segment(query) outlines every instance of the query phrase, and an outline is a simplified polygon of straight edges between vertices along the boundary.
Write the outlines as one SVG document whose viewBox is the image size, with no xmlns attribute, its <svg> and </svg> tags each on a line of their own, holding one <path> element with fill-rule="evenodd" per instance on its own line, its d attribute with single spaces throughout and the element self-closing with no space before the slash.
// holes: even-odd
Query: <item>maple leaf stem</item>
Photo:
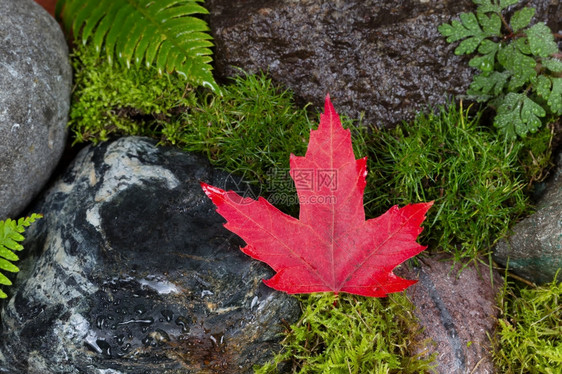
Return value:
<svg viewBox="0 0 562 374">
<path fill-rule="evenodd" d="M 339 300 L 339 293 L 337 292 L 333 293 L 335 294 L 335 298 L 333 304 L 333 308 L 336 308 Z"/>
</svg>

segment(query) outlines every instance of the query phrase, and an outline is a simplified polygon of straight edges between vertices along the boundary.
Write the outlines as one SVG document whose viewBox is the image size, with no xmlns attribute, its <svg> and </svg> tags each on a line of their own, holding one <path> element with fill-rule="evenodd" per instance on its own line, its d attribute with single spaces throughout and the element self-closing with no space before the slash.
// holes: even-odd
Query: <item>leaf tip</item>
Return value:
<svg viewBox="0 0 562 374">
<path fill-rule="evenodd" d="M 200 181 L 200 185 L 203 190 L 208 197 L 210 198 L 215 205 L 218 205 L 224 201 L 224 199 L 225 191 L 217 187 L 208 184 L 204 182 Z"/>
<path fill-rule="evenodd" d="M 331 101 L 330 95 L 331 94 L 327 93 L 325 98 L 324 113 L 333 112 L 331 111 L 335 112 L 335 109 Z"/>
</svg>

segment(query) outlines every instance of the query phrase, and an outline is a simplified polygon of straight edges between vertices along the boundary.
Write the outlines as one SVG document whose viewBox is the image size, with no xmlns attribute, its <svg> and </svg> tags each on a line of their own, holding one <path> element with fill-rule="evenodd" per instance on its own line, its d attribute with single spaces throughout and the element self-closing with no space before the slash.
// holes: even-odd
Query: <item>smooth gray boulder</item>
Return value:
<svg viewBox="0 0 562 374">
<path fill-rule="evenodd" d="M 296 299 L 267 287 L 261 282 L 274 274 L 269 267 L 243 254 L 239 248 L 244 242 L 223 227 L 224 221 L 198 184 L 202 181 L 230 189 L 228 174 L 212 169 L 205 159 L 172 148 L 156 147 L 154 141 L 144 138 L 130 137 L 82 150 L 69 168 L 32 208 L 45 216 L 30 227 L 24 244 L 31 257 L 19 263 L 22 269 L 9 293 L 13 295 L 1 311 L 0 354 L 0 373 L 21 374 L 96 373 L 94 374 L 251 373 L 253 365 L 270 359 L 277 348 L 284 322 L 293 323 L 301 312 Z"/>
<path fill-rule="evenodd" d="M 339 111 L 353 118 L 360 118 L 364 112 L 364 122 L 383 127 L 391 127 L 405 120 L 411 120 L 419 110 L 447 102 L 449 96 L 465 94 L 475 71 L 467 65 L 470 57 L 454 55 L 455 44 L 448 44 L 436 29 L 440 24 L 459 17 L 459 13 L 475 11 L 476 5 L 470 0 L 395 0 L 389 1 L 367 0 L 208 0 L 204 4 L 210 11 L 210 25 L 216 46 L 214 56 L 217 74 L 224 77 L 240 74 L 240 68 L 248 72 L 267 71 L 273 80 L 292 90 L 303 103 L 310 102 L 320 109 L 327 92 L 338 102 Z M 527 5 L 537 7 L 535 21 L 547 21 L 552 30 L 560 30 L 562 26 L 562 3 L 558 1 L 534 0 Z"/>
<path fill-rule="evenodd" d="M 47 182 L 56 166 L 65 146 L 67 117 L 70 101 L 72 73 L 65 38 L 57 22 L 40 6 L 32 0 L 0 0 L 0 212 L 0 220 L 10 217 L 15 218 L 20 214 Z"/>
<path fill-rule="evenodd" d="M 548 182 L 544 193 L 539 199 L 536 212 L 514 226 L 512 230 L 513 234 L 506 239 L 499 242 L 493 250 L 493 259 L 504 266 L 508 266 L 509 270 L 533 282 L 540 284 L 551 282 L 558 271 L 561 272 L 558 276 L 558 281 L 562 281 L 562 152 L 556 158 L 557 167 L 552 177 Z"/>
</svg>

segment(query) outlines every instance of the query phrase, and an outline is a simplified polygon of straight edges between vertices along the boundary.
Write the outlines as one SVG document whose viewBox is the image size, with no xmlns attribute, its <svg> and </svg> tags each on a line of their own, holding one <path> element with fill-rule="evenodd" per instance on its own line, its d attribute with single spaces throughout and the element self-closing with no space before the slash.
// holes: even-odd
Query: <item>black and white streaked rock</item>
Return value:
<svg viewBox="0 0 562 374">
<path fill-rule="evenodd" d="M 16 284 L 9 289 L 13 295 L 2 311 L 2 330 L 0 340 L 0 373 L 136 373 L 250 373 L 253 365 L 269 359 L 277 348 L 278 334 L 283 331 L 282 320 L 293 322 L 300 312 L 295 299 L 266 287 L 260 280 L 271 277 L 272 271 L 267 266 L 248 257 L 239 250 L 242 241 L 223 227 L 223 220 L 200 188 L 199 181 L 225 187 L 226 173 L 213 170 L 202 158 L 175 149 L 155 147 L 154 142 L 145 138 L 130 137 L 82 150 L 68 170 L 39 201 L 33 210 L 45 216 L 30 228 L 25 244 L 32 257 L 22 261 Z"/>
<path fill-rule="evenodd" d="M 40 6 L 32 0 L 0 0 L 0 177 L 0 220 L 10 217 L 14 218 L 22 212 L 49 179 L 65 147 L 67 116 L 70 102 L 71 82 L 71 70 L 65 38 L 57 22 Z"/>
<path fill-rule="evenodd" d="M 493 252 L 493 258 L 499 263 L 509 268 L 509 270 L 533 282 L 540 284 L 552 282 L 557 272 L 561 271 L 562 267 L 562 152 L 557 155 L 557 167 L 551 179 L 546 184 L 546 188 L 538 203 L 536 212 L 514 226 L 512 235 L 498 243 Z M 562 280 L 562 272 L 558 276 L 558 281 Z"/>
</svg>

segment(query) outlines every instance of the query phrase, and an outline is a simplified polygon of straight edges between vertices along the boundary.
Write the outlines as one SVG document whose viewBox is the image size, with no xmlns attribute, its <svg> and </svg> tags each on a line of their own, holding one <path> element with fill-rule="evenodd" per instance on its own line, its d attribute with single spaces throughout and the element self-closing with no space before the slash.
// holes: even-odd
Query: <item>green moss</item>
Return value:
<svg viewBox="0 0 562 374">
<path fill-rule="evenodd" d="M 525 192 L 530 175 L 521 165 L 520 158 L 529 151 L 529 146 L 520 142 L 507 142 L 491 128 L 481 126 L 479 116 L 470 117 L 468 111 L 451 104 L 448 108 L 442 108 L 436 113 L 420 114 L 413 123 L 404 125 L 392 131 L 379 131 L 371 135 L 361 134 L 370 157 L 368 183 L 370 188 L 365 200 L 371 215 L 378 214 L 392 205 L 434 200 L 435 204 L 428 214 L 427 225 L 421 240 L 434 250 L 442 250 L 454 254 L 456 259 L 471 258 L 487 253 L 498 238 L 505 234 L 512 224 L 530 211 L 530 203 Z M 528 143 L 548 144 L 552 134 L 545 132 L 527 137 Z M 544 162 L 548 148 L 537 146 L 534 152 Z M 528 169 L 530 173 L 537 173 L 538 169 Z"/>
<path fill-rule="evenodd" d="M 347 294 L 336 295 L 328 293 L 300 296 L 303 312 L 302 318 L 292 326 L 283 343 L 283 350 L 275 357 L 274 361 L 255 370 L 256 374 L 275 373 L 280 365 L 289 366 L 294 373 L 421 373 L 430 371 L 433 357 L 412 356 L 411 351 L 417 348 L 422 352 L 428 341 L 415 341 L 418 329 L 417 320 L 412 312 L 413 307 L 404 293 L 391 294 L 386 299 L 360 297 Z"/>
<path fill-rule="evenodd" d="M 305 152 L 311 125 L 306 108 L 298 108 L 294 103 L 292 94 L 275 86 L 265 75 L 250 75 L 242 74 L 221 88 L 223 94 L 219 96 L 208 91 L 195 91 L 174 75 L 160 76 L 155 69 L 142 67 L 127 68 L 109 64 L 98 57 L 93 49 L 86 46 L 77 49 L 73 56 L 76 87 L 74 91 L 69 124 L 74 134 L 76 142 L 91 141 L 95 143 L 107 140 L 112 136 L 129 135 L 143 135 L 158 138 L 165 144 L 173 144 L 183 149 L 206 154 L 212 163 L 229 171 L 251 171 L 245 175 L 253 182 L 265 182 L 273 169 L 287 168 L 290 153 L 301 153 Z"/>
<path fill-rule="evenodd" d="M 116 64 L 112 65 L 98 56 L 94 48 L 86 46 L 80 46 L 73 52 L 72 59 L 75 86 L 73 91 L 69 125 L 77 142 L 91 141 L 95 143 L 107 140 L 112 136 L 129 134 L 154 136 L 161 125 L 172 120 L 178 108 L 191 107 L 195 99 L 193 92 L 178 75 L 159 75 L 155 68 L 127 68 Z"/>
<path fill-rule="evenodd" d="M 307 108 L 298 108 L 291 93 L 276 86 L 264 75 L 241 75 L 220 88 L 224 95 L 219 96 L 208 91 L 194 91 L 175 75 L 160 76 L 156 70 L 142 67 L 127 68 L 109 65 L 86 45 L 76 51 L 73 59 L 76 75 L 70 125 L 78 141 L 101 141 L 115 135 L 146 135 L 160 139 L 161 144 L 173 144 L 185 150 L 206 154 L 213 164 L 228 171 L 241 173 L 250 182 L 259 183 L 262 195 L 272 197 L 294 197 L 295 191 L 288 177 L 289 154 L 305 154 L 310 129 L 317 125 L 317 114 L 310 115 Z M 473 258 L 486 253 L 514 222 L 530 212 L 530 204 L 525 192 L 529 182 L 543 177 L 542 172 L 549 161 L 552 132 L 544 131 L 526 137 L 524 141 L 508 142 L 492 128 L 481 126 L 479 115 L 470 117 L 467 110 L 451 105 L 429 114 L 420 114 L 414 122 L 390 131 L 364 127 L 354 131 L 354 146 L 358 157 L 369 156 L 369 170 L 365 201 L 368 217 L 379 215 L 395 204 L 402 205 L 414 202 L 435 200 L 434 208 L 430 210 L 422 241 L 432 249 L 453 253 L 457 259 Z M 272 201 L 290 214 L 298 213 L 298 204 Z M 344 125 L 353 127 L 351 121 L 344 119 Z"/>
<path fill-rule="evenodd" d="M 174 75 L 161 76 L 154 70 L 142 67 L 122 68 L 99 59 L 87 46 L 76 50 L 73 60 L 76 75 L 70 125 L 77 142 L 86 141 L 99 142 L 119 135 L 145 135 L 159 139 L 162 144 L 173 144 L 185 150 L 205 154 L 213 164 L 230 172 L 243 173 L 246 179 L 262 186 L 262 195 L 295 194 L 293 184 L 279 183 L 279 177 L 287 176 L 290 154 L 305 155 L 310 129 L 317 125 L 317 114 L 296 105 L 290 92 L 276 86 L 264 75 L 241 75 L 221 87 L 222 97 L 205 90 L 194 90 Z M 544 177 L 544 170 L 550 159 L 552 132 L 543 131 L 516 142 L 508 142 L 492 128 L 481 126 L 479 114 L 471 117 L 462 107 L 451 105 L 429 114 L 420 114 L 415 121 L 392 130 L 353 127 L 353 143 L 357 157 L 369 156 L 369 171 L 365 197 L 367 216 L 373 217 L 384 212 L 392 205 L 435 200 L 435 206 L 430 210 L 421 242 L 429 245 L 429 250 L 451 252 L 458 258 L 475 258 L 488 252 L 493 244 L 518 220 L 530 212 L 531 207 L 525 191 L 530 182 Z M 290 361 L 296 372 L 320 372 L 329 367 L 331 372 L 422 372 L 429 369 L 429 360 L 410 356 L 407 348 L 417 329 L 411 306 L 404 295 L 396 294 L 387 299 L 368 299 L 341 294 L 334 309 L 333 294 L 302 296 L 303 318 L 291 329 L 275 362 L 260 369 L 259 373 L 271 373 L 282 361 Z M 522 361 L 530 360 L 528 351 L 514 351 L 505 340 L 505 357 L 520 357 Z M 298 212 L 298 204 L 282 207 L 293 215 Z M 343 118 L 345 126 L 352 127 L 352 121 Z"/>
<path fill-rule="evenodd" d="M 265 75 L 247 75 L 243 74 L 233 79 L 230 84 L 223 87 L 223 96 L 218 96 L 210 93 L 198 97 L 197 105 L 181 115 L 179 120 L 169 124 L 162 130 L 162 137 L 169 142 L 189 151 L 204 153 L 216 165 L 227 170 L 244 172 L 249 181 L 266 184 L 274 171 L 288 168 L 290 153 L 303 154 L 305 153 L 312 124 L 308 119 L 307 111 L 296 106 L 290 91 L 278 89 Z"/>
<path fill-rule="evenodd" d="M 498 369 L 503 373 L 562 373 L 562 367 L 562 296 L 562 284 L 555 280 L 551 284 L 535 288 L 523 288 L 506 282 L 499 302 L 502 307 L 502 313 L 499 319 L 499 327 L 495 337 L 496 349 L 494 357 Z"/>
</svg>

